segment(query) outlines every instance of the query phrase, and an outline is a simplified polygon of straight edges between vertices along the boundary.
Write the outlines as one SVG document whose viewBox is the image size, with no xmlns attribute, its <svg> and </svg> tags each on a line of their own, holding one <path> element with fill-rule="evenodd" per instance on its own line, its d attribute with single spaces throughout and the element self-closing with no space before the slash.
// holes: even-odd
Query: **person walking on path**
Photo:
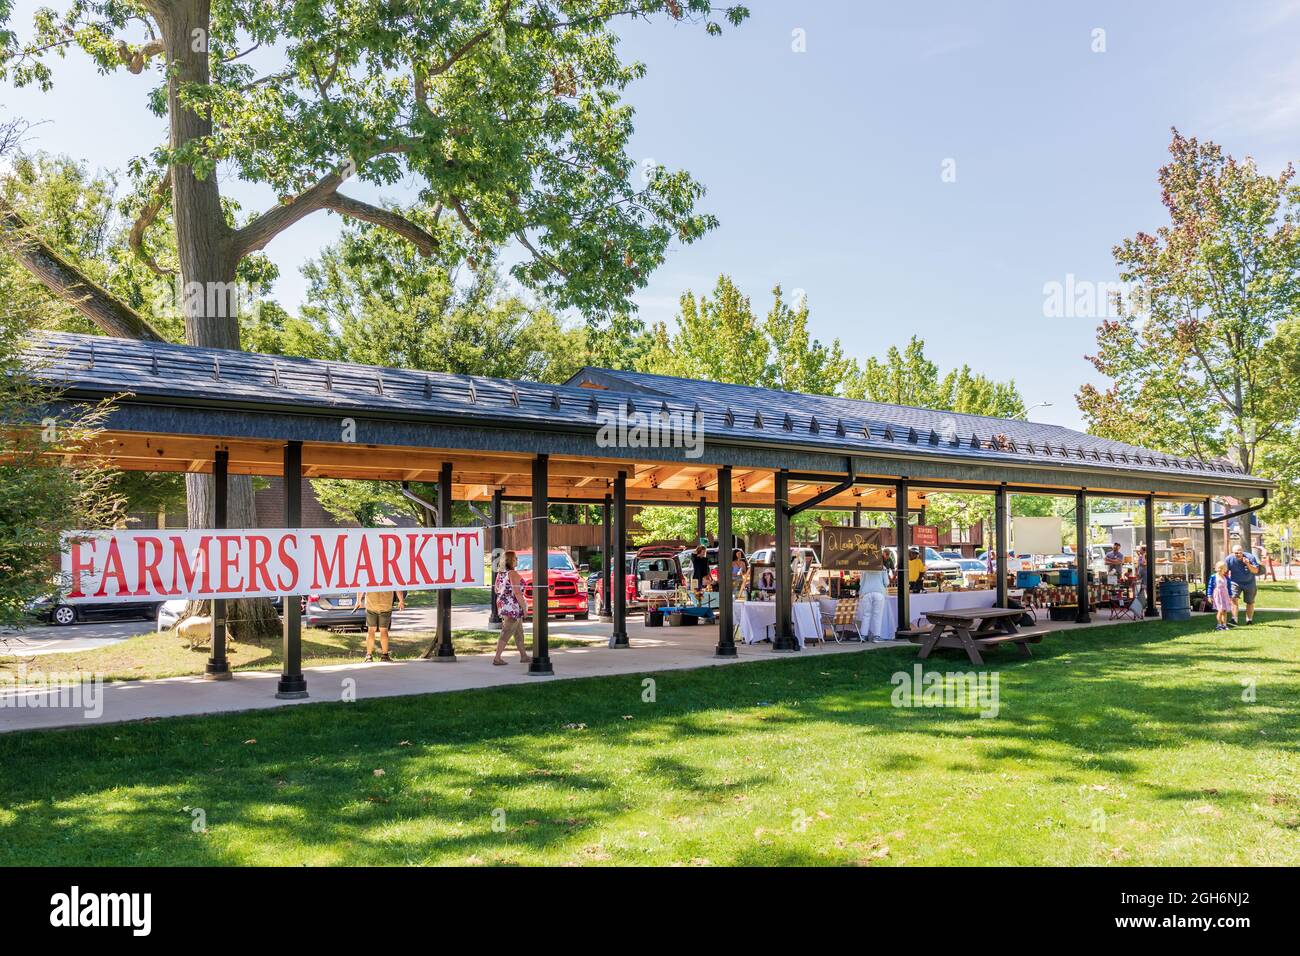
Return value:
<svg viewBox="0 0 1300 956">
<path fill-rule="evenodd" d="M 404 592 L 390 591 L 371 591 L 357 596 L 358 603 L 364 604 L 367 632 L 364 663 L 372 663 L 376 632 L 378 629 L 380 644 L 380 662 L 391 662 L 392 658 L 389 652 L 389 634 L 394 601 L 396 600 L 399 610 L 405 610 Z"/>
<path fill-rule="evenodd" d="M 1258 560 L 1254 554 L 1245 551 L 1239 543 L 1225 562 L 1229 578 L 1238 588 L 1239 594 L 1233 601 L 1233 625 L 1239 623 L 1239 600 L 1244 600 L 1246 607 L 1246 625 L 1252 625 L 1257 592 L 1257 576 L 1261 571 Z"/>
<path fill-rule="evenodd" d="M 1216 612 L 1216 631 L 1228 631 L 1228 611 L 1235 608 L 1236 598 L 1236 587 L 1230 580 L 1228 567 L 1225 561 L 1219 561 L 1216 567 L 1216 571 L 1211 577 L 1208 587 L 1213 606 Z"/>
<path fill-rule="evenodd" d="M 524 613 L 523 589 L 522 580 L 516 569 L 518 555 L 513 551 L 505 551 L 502 570 L 498 572 L 494 584 L 499 616 L 501 620 L 501 633 L 496 646 L 493 665 L 504 666 L 507 662 L 503 660 L 502 653 L 511 639 L 515 640 L 522 664 L 532 660 L 526 651 L 522 621 Z"/>
</svg>

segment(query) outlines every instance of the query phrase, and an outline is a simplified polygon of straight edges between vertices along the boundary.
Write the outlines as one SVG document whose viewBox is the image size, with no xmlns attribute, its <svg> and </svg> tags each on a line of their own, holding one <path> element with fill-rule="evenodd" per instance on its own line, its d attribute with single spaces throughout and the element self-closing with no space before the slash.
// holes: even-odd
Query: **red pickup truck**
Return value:
<svg viewBox="0 0 1300 956">
<path fill-rule="evenodd" d="M 588 597 L 586 587 L 579 572 L 566 552 L 556 550 L 548 552 L 547 559 L 549 588 L 548 617 L 561 617 L 571 614 L 575 620 L 585 620 L 589 618 Z M 523 582 L 526 602 L 525 612 L 531 615 L 533 600 L 533 557 L 531 552 L 518 552 L 517 557 L 517 570 Z"/>
</svg>

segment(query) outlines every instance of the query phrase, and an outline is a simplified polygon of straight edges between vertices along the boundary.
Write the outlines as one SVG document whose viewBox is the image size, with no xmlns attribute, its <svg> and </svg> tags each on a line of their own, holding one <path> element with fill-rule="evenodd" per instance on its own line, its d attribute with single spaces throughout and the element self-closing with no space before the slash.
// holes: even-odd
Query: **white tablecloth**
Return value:
<svg viewBox="0 0 1300 956">
<path fill-rule="evenodd" d="M 734 619 L 741 632 L 744 643 L 759 643 L 768 637 L 767 628 L 776 622 L 776 606 L 774 601 L 747 601 L 734 603 Z M 818 606 L 806 601 L 796 601 L 793 607 L 793 620 L 795 635 L 798 645 L 802 648 L 807 640 L 820 638 L 822 632 Z"/>
<path fill-rule="evenodd" d="M 910 595 L 909 608 L 913 627 L 922 626 L 926 623 L 923 619 L 927 611 L 944 610 L 962 608 L 981 608 L 992 607 L 996 600 L 996 590 L 982 590 L 922 593 Z M 886 595 L 882 625 L 883 636 L 890 637 L 897 631 L 897 595 Z M 863 636 L 867 636 L 866 611 L 866 602 L 859 601 L 856 619 L 857 628 Z M 829 614 L 834 612 L 835 599 L 824 596 L 821 600 L 823 609 Z"/>
</svg>

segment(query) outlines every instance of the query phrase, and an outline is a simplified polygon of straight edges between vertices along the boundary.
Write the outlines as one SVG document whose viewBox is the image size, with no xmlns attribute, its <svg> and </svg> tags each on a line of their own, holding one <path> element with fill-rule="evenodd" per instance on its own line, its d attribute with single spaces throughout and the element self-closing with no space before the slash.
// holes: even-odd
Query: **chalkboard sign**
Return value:
<svg viewBox="0 0 1300 956">
<path fill-rule="evenodd" d="M 821 556 L 823 570 L 847 571 L 879 570 L 884 567 L 882 548 L 883 528 L 823 527 L 821 531 Z"/>
</svg>

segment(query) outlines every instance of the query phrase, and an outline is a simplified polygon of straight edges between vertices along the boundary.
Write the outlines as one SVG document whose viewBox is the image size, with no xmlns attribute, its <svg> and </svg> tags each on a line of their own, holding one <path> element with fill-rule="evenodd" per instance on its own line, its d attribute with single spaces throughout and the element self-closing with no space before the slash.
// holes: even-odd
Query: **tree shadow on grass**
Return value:
<svg viewBox="0 0 1300 956">
<path fill-rule="evenodd" d="M 790 749 L 808 740 L 871 777 L 919 772 L 939 759 L 946 772 L 970 777 L 1009 760 L 1070 785 L 1102 773 L 1170 802 L 1204 798 L 1203 792 L 1140 778 L 1139 753 L 1215 741 L 1226 746 L 1296 749 L 1300 670 L 1258 645 L 1251 653 L 1204 652 L 1204 629 L 1147 624 L 1048 637 L 1030 660 L 1000 654 L 985 669 L 999 672 L 1002 704 L 996 719 L 979 719 L 975 710 L 897 708 L 890 705 L 891 676 L 916 662 L 902 651 L 850 653 L 657 674 L 657 703 L 641 703 L 641 674 L 258 712 L 0 736 L 0 863 L 190 863 L 531 861 L 572 857 L 634 812 L 655 813 L 656 800 L 678 799 L 714 809 L 731 796 L 770 788 L 780 780 L 770 767 L 721 770 L 732 736 L 759 742 L 768 763 L 799 768 Z M 744 844 L 726 852 L 730 863 L 825 863 L 824 852 Z M 1244 705 L 1237 676 L 1244 665 L 1268 670 L 1266 702 Z M 1225 786 L 1219 796 L 1244 806 L 1261 795 Z M 930 660 L 925 669 L 968 670 L 965 660 Z M 193 808 L 202 808 L 209 833 L 193 833 Z"/>
</svg>

